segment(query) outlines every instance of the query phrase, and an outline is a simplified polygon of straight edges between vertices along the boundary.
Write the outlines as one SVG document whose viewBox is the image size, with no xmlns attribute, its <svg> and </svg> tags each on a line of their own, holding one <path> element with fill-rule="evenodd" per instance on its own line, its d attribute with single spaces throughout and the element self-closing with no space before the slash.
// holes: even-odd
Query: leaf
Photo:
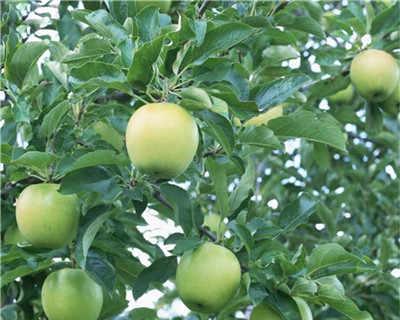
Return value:
<svg viewBox="0 0 400 320">
<path fill-rule="evenodd" d="M 228 187 L 227 176 L 223 165 L 218 163 L 217 161 L 210 157 L 208 157 L 206 161 L 206 167 L 209 172 L 212 182 L 213 187 L 216 194 L 216 200 L 219 213 L 223 218 L 229 215 L 230 211 L 228 197 L 228 191 L 227 193 Z"/>
<path fill-rule="evenodd" d="M 303 224 L 308 221 L 308 219 L 316 210 L 316 202 L 307 194 L 302 194 L 299 198 L 285 207 L 279 217 L 279 224 L 285 232 L 290 232 L 296 229 L 299 225 Z"/>
<path fill-rule="evenodd" d="M 309 258 L 307 266 L 308 274 L 313 277 L 318 277 L 336 274 L 363 272 L 373 271 L 375 267 L 373 263 L 368 263 L 359 257 L 348 252 L 341 246 L 336 243 L 328 243 L 330 244 L 319 245 L 318 247 L 314 248 Z"/>
<path fill-rule="evenodd" d="M 249 159 L 246 169 L 245 173 L 243 174 L 237 187 L 229 196 L 229 206 L 232 211 L 232 213 L 236 211 L 246 199 L 250 196 L 255 185 L 256 175 L 255 165 L 253 161 Z"/>
<path fill-rule="evenodd" d="M 330 209 L 324 204 L 320 202 L 319 202 L 317 206 L 317 213 L 320 218 L 324 224 L 325 224 L 330 235 L 330 236 L 334 236 L 336 232 L 336 222 L 335 217 L 331 209 Z"/>
<path fill-rule="evenodd" d="M 10 64 L 7 71 L 7 76 L 10 81 L 15 83 L 18 87 L 22 87 L 26 76 L 32 68 L 40 57 L 48 48 L 47 44 L 43 42 L 27 42 L 20 45 L 15 52 L 11 59 Z"/>
<path fill-rule="evenodd" d="M 339 122 L 328 113 L 320 113 L 316 114 L 310 111 L 303 110 L 299 110 L 287 116 L 283 116 L 269 121 L 268 126 L 273 131 L 276 136 L 288 138 L 304 138 L 307 140 L 323 143 L 338 149 L 342 151 L 346 151 L 346 136 L 341 130 Z"/>
<path fill-rule="evenodd" d="M 172 207 L 175 214 L 175 219 L 177 223 L 181 226 L 186 235 L 189 235 L 194 225 L 193 218 L 193 211 L 190 197 L 187 191 L 175 185 L 165 183 L 160 185 L 160 191 L 167 201 Z"/>
<path fill-rule="evenodd" d="M 171 277 L 175 275 L 177 264 L 175 255 L 170 257 L 163 257 L 155 261 L 148 267 L 141 272 L 133 285 L 133 289 L 132 292 L 135 299 L 137 299 L 145 293 L 148 289 L 152 283 L 163 283 Z"/>
<path fill-rule="evenodd" d="M 49 153 L 45 152 L 33 151 L 28 151 L 18 158 L 11 162 L 16 165 L 25 167 L 34 170 L 44 177 L 48 176 L 48 170 L 50 166 L 58 159 L 56 155 Z"/>
<path fill-rule="evenodd" d="M 152 40 L 159 35 L 161 30 L 160 21 L 160 17 L 159 8 L 152 6 L 148 6 L 141 10 L 136 17 L 136 21 L 139 33 L 139 37 L 143 42 L 147 42 Z"/>
<path fill-rule="evenodd" d="M 97 10 L 85 16 L 87 23 L 94 29 L 100 33 L 100 34 L 109 39 L 116 44 L 120 43 L 128 38 L 128 34 L 124 28 L 116 21 L 112 17 L 107 11 L 100 9 L 102 10 Z"/>
<path fill-rule="evenodd" d="M 301 31 L 313 34 L 320 38 L 324 38 L 325 35 L 321 27 L 321 24 L 312 18 L 308 16 L 297 16 L 293 14 L 289 14 L 285 12 L 276 14 L 276 20 L 278 25 L 292 29 Z"/>
<path fill-rule="evenodd" d="M 73 163 L 71 167 L 67 169 L 67 172 L 71 172 L 77 170 L 88 167 L 92 167 L 100 165 L 128 165 L 129 161 L 124 154 L 118 154 L 114 151 L 110 150 L 97 150 L 95 151 L 89 152 L 85 154 L 80 157 Z"/>
<path fill-rule="evenodd" d="M 369 313 L 365 311 L 360 311 L 355 303 L 345 296 L 343 291 L 339 289 L 336 285 L 332 285 L 332 281 L 328 278 L 322 278 L 317 280 L 319 285 L 318 294 L 318 298 L 321 302 L 326 303 L 350 319 L 355 320 L 374 320 Z M 336 281 L 340 283 L 335 276 Z"/>
<path fill-rule="evenodd" d="M 54 262 L 51 260 L 47 260 L 36 263 L 32 265 L 27 264 L 23 265 L 21 265 L 9 271 L 6 271 L 1 274 L 1 287 L 5 286 L 13 281 L 18 278 L 26 276 L 42 270 L 46 269 L 51 266 Z"/>
<path fill-rule="evenodd" d="M 229 121 L 224 117 L 218 114 L 205 110 L 200 113 L 200 117 L 206 122 L 207 126 L 204 130 L 215 138 L 221 145 L 227 154 L 230 155 L 233 150 L 235 141 L 234 140 L 234 135 L 232 127 Z"/>
<path fill-rule="evenodd" d="M 109 292 L 113 290 L 115 286 L 116 276 L 115 269 L 113 265 L 103 256 L 102 256 L 96 252 L 91 250 L 87 256 L 85 269 L 86 269 L 98 284 L 99 282 L 106 292 Z"/>
<path fill-rule="evenodd" d="M 133 62 L 128 71 L 127 78 L 129 82 L 134 86 L 139 86 L 137 87 L 142 88 L 149 83 L 153 76 L 153 71 L 152 67 L 155 62 L 160 54 L 163 42 L 163 36 L 155 39 L 150 42 L 146 43 L 138 49 L 135 53 L 134 57 Z"/>
<path fill-rule="evenodd" d="M 323 80 L 317 82 L 310 87 L 310 99 L 318 99 L 322 98 L 327 97 L 347 88 L 350 83 L 350 80 L 348 76 L 347 77 L 341 75 L 333 77 Z"/>
<path fill-rule="evenodd" d="M 40 132 L 41 136 L 50 137 L 59 127 L 60 122 L 70 108 L 70 103 L 69 105 L 68 101 L 63 101 L 49 111 L 44 117 L 42 123 L 40 127 Z"/>
<path fill-rule="evenodd" d="M 251 126 L 245 127 L 243 131 L 239 134 L 240 141 L 244 144 L 263 148 L 276 149 L 282 149 L 282 145 L 278 139 L 274 134 L 272 130 L 270 130 L 265 124 L 260 126 Z"/>
<path fill-rule="evenodd" d="M 202 44 L 197 48 L 193 48 L 190 54 L 187 55 L 185 61 L 184 59 L 183 65 L 186 65 L 190 63 L 200 64 L 208 58 L 214 53 L 223 51 L 228 49 L 232 47 L 246 39 L 252 35 L 256 30 L 247 25 L 242 23 L 234 22 L 232 23 L 228 23 L 217 27 L 206 33 L 205 38 Z"/>
<path fill-rule="evenodd" d="M 241 224 L 234 220 L 232 220 L 228 225 L 231 230 L 237 235 L 243 244 L 249 256 L 251 256 L 251 249 L 254 245 L 254 242 L 251 234 L 250 231 L 245 225 Z"/>
<path fill-rule="evenodd" d="M 112 212 L 108 207 L 100 207 L 91 210 L 96 210 L 93 218 L 83 226 L 78 236 L 76 245 L 75 252 L 76 259 L 81 268 L 85 268 L 86 264 L 86 260 L 89 249 L 96 235 L 105 221 L 108 219 Z"/>
<path fill-rule="evenodd" d="M 311 80 L 307 75 L 300 74 L 272 81 L 263 86 L 258 92 L 256 96 L 256 100 L 257 104 L 261 109 L 261 111 L 266 111 L 270 106 L 275 106 L 283 102 L 290 97 L 303 86 Z"/>
<path fill-rule="evenodd" d="M 372 22 L 371 31 L 369 32 L 373 35 L 380 34 L 385 34 L 390 31 L 398 30 L 399 22 L 398 16 L 400 8 L 397 0 L 391 7 L 381 12 L 376 16 Z"/>
</svg>

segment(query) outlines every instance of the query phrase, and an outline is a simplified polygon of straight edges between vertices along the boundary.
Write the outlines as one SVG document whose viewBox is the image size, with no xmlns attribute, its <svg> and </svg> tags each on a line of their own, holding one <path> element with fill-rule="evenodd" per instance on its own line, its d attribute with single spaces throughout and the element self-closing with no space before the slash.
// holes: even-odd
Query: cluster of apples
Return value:
<svg viewBox="0 0 400 320">
<path fill-rule="evenodd" d="M 329 97 L 329 101 L 336 104 L 345 104 L 351 102 L 354 94 L 353 85 L 357 92 L 368 101 L 380 107 L 389 114 L 395 115 L 399 112 L 400 104 L 400 69 L 396 60 L 388 53 L 382 50 L 370 49 L 361 52 L 352 60 L 350 71 L 351 84 L 346 88 Z"/>
</svg>

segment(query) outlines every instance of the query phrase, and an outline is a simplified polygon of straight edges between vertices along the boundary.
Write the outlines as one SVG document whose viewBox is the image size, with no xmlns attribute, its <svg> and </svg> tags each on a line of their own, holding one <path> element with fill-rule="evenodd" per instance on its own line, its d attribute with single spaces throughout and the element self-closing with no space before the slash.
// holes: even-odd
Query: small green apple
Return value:
<svg viewBox="0 0 400 320">
<path fill-rule="evenodd" d="M 75 238 L 79 219 L 79 203 L 76 195 L 64 195 L 58 192 L 59 186 L 58 184 L 41 183 L 41 184 L 30 185 L 23 190 L 16 202 L 16 217 L 18 228 L 24 237 L 33 245 L 37 247 L 52 248 L 59 248 L 70 243 Z"/>
<path fill-rule="evenodd" d="M 279 314 L 274 310 L 267 304 L 266 303 L 262 303 L 258 305 L 252 310 L 252 312 L 250 318 L 250 320 L 282 320 Z"/>
<path fill-rule="evenodd" d="M 400 108 L 400 80 L 396 88 L 392 94 L 388 99 L 384 101 L 382 105 L 382 109 L 389 114 L 396 116 L 398 115 Z"/>
<path fill-rule="evenodd" d="M 328 97 L 329 102 L 333 103 L 334 104 L 346 104 L 351 102 L 353 97 L 353 87 L 350 83 L 350 85 L 344 89 L 339 91 L 332 95 Z"/>
<path fill-rule="evenodd" d="M 217 235 L 221 233 L 222 235 L 226 230 L 226 226 L 224 222 L 222 220 L 220 215 L 216 214 L 209 214 L 204 217 L 204 226 L 208 227 L 210 230 L 211 231 L 217 234 Z"/>
<path fill-rule="evenodd" d="M 138 12 L 147 6 L 154 6 L 159 8 L 161 12 L 165 13 L 168 12 L 171 6 L 171 0 L 136 0 L 136 8 Z"/>
<path fill-rule="evenodd" d="M 259 115 L 255 116 L 252 118 L 246 121 L 244 124 L 245 127 L 249 126 L 253 126 L 266 125 L 271 120 L 282 116 L 283 114 L 283 105 L 279 105 L 274 107 Z"/>
<path fill-rule="evenodd" d="M 370 49 L 358 54 L 353 60 L 351 64 L 350 75 L 352 83 L 360 94 L 362 96 L 369 101 L 374 102 L 381 102 L 388 98 L 393 92 L 399 80 L 399 69 L 396 60 L 389 54 L 382 50 Z"/>
<path fill-rule="evenodd" d="M 97 320 L 100 314 L 103 302 L 103 297 L 102 288 L 93 280 L 89 276 L 85 271 L 78 269 L 65 268 L 50 274 L 45 280 L 42 289 L 41 295 L 43 308 L 47 317 L 51 320 Z"/>
<path fill-rule="evenodd" d="M 140 171 L 161 178 L 169 179 L 178 176 L 184 172 L 190 164 L 194 157 L 199 143 L 199 135 L 196 123 L 190 114 L 184 109 L 176 104 L 168 103 L 152 103 L 140 107 L 132 116 L 129 121 L 126 132 L 126 143 L 129 156 L 135 167 Z"/>
<path fill-rule="evenodd" d="M 221 246 L 208 242 L 193 251 L 185 253 L 179 263 L 176 275 L 176 284 L 179 295 L 187 307 L 194 311 L 207 314 L 219 312 L 236 292 L 240 284 L 241 272 L 240 265 L 235 255 L 229 250 Z"/>
<path fill-rule="evenodd" d="M 15 245 L 19 245 L 17 244 L 24 245 L 29 244 L 29 242 L 22 234 L 17 227 L 18 226 L 11 226 L 9 227 L 8 227 L 4 235 L 4 244 Z"/>
</svg>

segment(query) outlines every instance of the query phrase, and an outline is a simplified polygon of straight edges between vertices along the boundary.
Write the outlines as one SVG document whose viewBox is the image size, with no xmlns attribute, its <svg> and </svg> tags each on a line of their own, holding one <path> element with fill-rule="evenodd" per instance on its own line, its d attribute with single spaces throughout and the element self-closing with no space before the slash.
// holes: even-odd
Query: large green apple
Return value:
<svg viewBox="0 0 400 320">
<path fill-rule="evenodd" d="M 103 295 L 101 287 L 95 281 L 91 279 L 85 271 L 78 269 L 65 268 L 50 274 L 45 280 L 42 289 L 41 295 L 43 308 L 49 320 L 97 320 L 100 314 L 103 302 Z"/>
<path fill-rule="evenodd" d="M 69 243 L 75 238 L 79 219 L 79 203 L 76 195 L 64 195 L 58 192 L 59 184 L 42 183 L 28 186 L 22 192 L 16 202 L 16 218 L 19 229 L 24 237 L 32 244 L 37 247 L 52 248 L 59 248 Z"/>
<path fill-rule="evenodd" d="M 165 12 L 164 13 L 168 12 L 171 6 L 171 0 L 136 0 L 136 7 L 137 11 L 139 11 L 143 9 L 144 7 L 149 6 L 154 6 L 159 8 L 161 12 Z"/>
<path fill-rule="evenodd" d="M 184 172 L 194 158 L 198 146 L 199 138 L 198 129 L 196 123 L 190 114 L 184 109 L 176 104 L 168 103 L 155 103 L 142 106 L 133 114 L 129 121 L 126 132 L 126 143 L 129 156 L 133 164 L 138 170 L 152 175 L 157 177 L 166 179 L 178 176 Z"/>
<path fill-rule="evenodd" d="M 226 230 L 226 226 L 224 222 L 222 220 L 220 215 L 216 214 L 209 214 L 204 217 L 204 226 L 208 227 L 210 230 L 211 231 L 217 234 L 224 233 Z"/>
<path fill-rule="evenodd" d="M 397 86 L 392 94 L 388 99 L 384 101 L 382 105 L 382 109 L 386 112 L 394 116 L 397 116 L 399 112 L 400 108 L 400 80 L 397 85 Z"/>
<path fill-rule="evenodd" d="M 235 255 L 229 250 L 221 246 L 208 242 L 193 251 L 185 253 L 179 263 L 176 275 L 176 284 L 179 295 L 187 307 L 194 311 L 207 314 L 219 312 L 236 292 L 240 284 L 241 272 L 240 265 Z"/>
<path fill-rule="evenodd" d="M 271 120 L 282 116 L 283 114 L 283 109 L 284 105 L 279 105 L 274 107 L 259 115 L 253 117 L 245 122 L 244 126 L 259 126 L 264 124 L 266 125 Z"/>
<path fill-rule="evenodd" d="M 19 245 L 24 245 L 29 243 L 28 241 L 22 234 L 17 227 L 16 225 L 8 227 L 4 235 L 4 242 L 5 244 L 16 245 L 21 244 Z"/>
<path fill-rule="evenodd" d="M 349 103 L 352 101 L 353 95 L 353 86 L 350 84 L 347 88 L 343 89 L 328 97 L 329 102 L 333 103 L 334 104 L 344 104 Z"/>
<path fill-rule="evenodd" d="M 351 64 L 350 74 L 352 83 L 360 94 L 362 96 L 366 99 L 372 102 L 381 102 L 388 98 L 393 92 L 399 79 L 399 69 L 396 60 L 389 54 L 381 50 L 371 49 L 359 53 L 353 60 Z"/>
</svg>

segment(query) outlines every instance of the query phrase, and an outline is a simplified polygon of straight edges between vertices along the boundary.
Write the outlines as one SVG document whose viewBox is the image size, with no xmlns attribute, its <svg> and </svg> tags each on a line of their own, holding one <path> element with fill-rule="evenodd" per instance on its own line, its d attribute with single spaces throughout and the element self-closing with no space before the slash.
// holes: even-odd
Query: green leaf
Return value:
<svg viewBox="0 0 400 320">
<path fill-rule="evenodd" d="M 23 277 L 34 273 L 48 268 L 49 267 L 54 263 L 52 260 L 46 260 L 37 263 L 21 265 L 9 271 L 6 271 L 1 274 L 1 287 L 5 286 L 16 279 L 20 277 Z"/>
<path fill-rule="evenodd" d="M 137 86 L 140 88 L 144 88 L 144 86 L 150 82 L 153 76 L 153 65 L 156 61 L 160 53 L 162 47 L 163 41 L 163 36 L 155 39 L 150 42 L 146 43 L 138 49 L 135 53 L 134 57 L 133 62 L 128 71 L 127 79 L 133 86 Z"/>
<path fill-rule="evenodd" d="M 163 283 L 171 277 L 175 275 L 177 264 L 175 255 L 170 257 L 163 257 L 155 261 L 148 267 L 141 272 L 133 285 L 133 289 L 132 292 L 135 299 L 137 299 L 145 293 L 148 289 L 152 283 Z"/>
<path fill-rule="evenodd" d="M 339 76 L 333 77 L 323 80 L 317 82 L 311 86 L 309 91 L 310 93 L 310 99 L 318 99 L 322 98 L 327 97 L 347 88 L 350 82 L 348 75 L 347 77 L 340 75 Z"/>
<path fill-rule="evenodd" d="M 393 6 L 381 12 L 376 16 L 372 22 L 371 31 L 370 31 L 372 35 L 381 34 L 385 34 L 390 31 L 398 30 L 399 26 L 399 19 L 398 19 L 400 8 L 399 3 L 396 1 Z"/>
<path fill-rule="evenodd" d="M 236 236 L 238 236 L 241 241 L 246 249 L 247 252 L 250 257 L 251 254 L 251 249 L 254 245 L 253 237 L 252 236 L 249 229 L 244 225 L 239 223 L 238 222 L 233 220 L 228 225 L 231 231 L 232 230 Z"/>
<path fill-rule="evenodd" d="M 213 183 L 213 186 L 216 196 L 217 205 L 219 213 L 223 218 L 229 215 L 230 211 L 228 196 L 227 188 L 228 186 L 227 177 L 224 166 L 209 156 L 206 161 L 206 167 L 209 172 L 211 179 Z"/>
<path fill-rule="evenodd" d="M 42 123 L 40 127 L 40 133 L 42 136 L 49 137 L 58 129 L 59 129 L 59 125 L 62 119 L 68 111 L 70 109 L 70 105 L 67 101 L 63 101 L 50 110 L 44 117 Z"/>
<path fill-rule="evenodd" d="M 209 134 L 215 138 L 221 145 L 226 153 L 229 155 L 232 153 L 234 146 L 235 141 L 234 140 L 234 135 L 232 127 L 230 122 L 224 117 L 218 114 L 208 111 L 201 111 L 200 116 L 205 122 L 207 126 L 203 129 Z"/>
<path fill-rule="evenodd" d="M 229 196 L 229 206 L 232 211 L 232 213 L 236 211 L 242 204 L 251 194 L 254 187 L 255 187 L 256 173 L 254 161 L 249 159 L 246 169 L 245 173 L 243 174 L 237 187 Z"/>
<path fill-rule="evenodd" d="M 191 52 L 186 57 L 182 65 L 186 65 L 190 63 L 200 64 L 210 57 L 212 54 L 226 50 L 236 45 L 251 36 L 256 30 L 247 25 L 242 23 L 234 22 L 232 23 L 228 23 L 217 27 L 206 33 L 205 38 L 201 46 L 196 48 L 192 48 Z"/>
<path fill-rule="evenodd" d="M 276 14 L 276 20 L 278 25 L 292 29 L 301 31 L 313 34 L 320 38 L 324 38 L 325 36 L 324 32 L 323 32 L 321 24 L 312 18 L 308 16 L 297 16 L 293 14 L 289 14 L 285 12 Z"/>
<path fill-rule="evenodd" d="M 336 220 L 334 214 L 331 209 L 330 209 L 323 203 L 319 202 L 317 206 L 317 213 L 320 218 L 322 221 L 326 226 L 329 233 L 331 237 L 335 235 L 336 231 Z"/>
<path fill-rule="evenodd" d="M 350 298 L 346 297 L 342 291 L 336 285 L 332 285 L 332 281 L 328 278 L 322 278 L 317 280 L 319 285 L 318 294 L 318 298 L 321 302 L 326 303 L 350 319 L 355 320 L 374 320 L 369 313 L 365 311 L 360 311 L 357 306 Z M 339 281 L 336 279 L 337 283 Z"/>
<path fill-rule="evenodd" d="M 129 161 L 125 154 L 118 154 L 114 151 L 110 150 L 97 150 L 95 151 L 89 152 L 85 154 L 78 158 L 66 172 L 70 172 L 84 168 L 88 167 L 92 167 L 100 165 L 128 165 Z"/>
<path fill-rule="evenodd" d="M 49 168 L 58 158 L 56 155 L 49 153 L 45 152 L 33 151 L 28 151 L 18 158 L 12 162 L 13 164 L 24 167 L 29 168 L 37 172 L 44 177 L 47 177 Z"/>
<path fill-rule="evenodd" d="M 100 34 L 109 39 L 116 44 L 118 44 L 128 38 L 128 34 L 124 28 L 116 21 L 112 17 L 107 11 L 103 10 L 98 10 L 89 14 L 85 17 L 88 24 L 94 29 L 100 33 Z"/>
<path fill-rule="evenodd" d="M 47 44 L 43 42 L 27 42 L 22 44 L 21 44 L 15 52 L 10 62 L 10 64 L 6 73 L 10 81 L 15 83 L 17 86 L 22 87 L 24 82 L 25 78 L 31 69 L 35 66 L 37 61 L 40 57 L 48 48 Z"/>
<path fill-rule="evenodd" d="M 85 268 L 86 264 L 86 260 L 89 249 L 93 242 L 96 235 L 105 221 L 108 219 L 112 212 L 109 207 L 100 207 L 91 210 L 95 210 L 95 214 L 93 218 L 87 223 L 83 227 L 78 236 L 75 250 L 75 254 L 77 261 L 81 268 Z"/>
<path fill-rule="evenodd" d="M 328 113 L 320 113 L 316 114 L 312 112 L 304 110 L 299 110 L 287 116 L 283 116 L 269 121 L 267 126 L 273 131 L 276 136 L 288 138 L 303 138 L 307 140 L 323 143 L 338 149 L 342 151 L 346 151 L 346 136 L 341 130 L 340 123 Z"/>
<path fill-rule="evenodd" d="M 160 191 L 167 201 L 172 207 L 175 214 L 175 220 L 182 228 L 186 235 L 190 234 L 194 225 L 193 218 L 193 211 L 190 197 L 187 191 L 177 186 L 170 184 L 165 183 L 160 185 Z"/>
<path fill-rule="evenodd" d="M 299 198 L 294 201 L 284 208 L 279 218 L 279 224 L 282 229 L 286 232 L 290 232 L 296 229 L 298 226 L 307 222 L 309 217 L 316 211 L 316 204 L 315 200 L 311 198 L 308 194 L 302 194 Z"/>
<path fill-rule="evenodd" d="M 282 145 L 279 140 L 274 134 L 273 131 L 264 125 L 260 126 L 251 126 L 245 127 L 243 131 L 241 132 L 239 136 L 241 143 L 249 145 L 263 148 L 276 149 L 282 149 Z"/>
<path fill-rule="evenodd" d="M 141 10 L 136 17 L 136 21 L 139 33 L 139 37 L 143 42 L 147 42 L 152 40 L 159 35 L 161 30 L 160 21 L 160 16 L 159 9 L 153 6 L 148 6 Z"/>
<path fill-rule="evenodd" d="M 307 75 L 300 74 L 272 81 L 261 87 L 257 94 L 256 99 L 257 104 L 261 109 L 263 111 L 267 110 L 270 107 L 275 106 L 283 102 L 290 97 L 303 86 L 311 80 Z"/>
<path fill-rule="evenodd" d="M 334 274 L 351 273 L 374 271 L 375 267 L 371 261 L 370 264 L 357 256 L 350 253 L 337 243 L 330 243 L 328 244 L 320 245 L 313 250 L 309 258 L 307 266 L 308 274 L 313 277 L 320 277 Z"/>
</svg>

